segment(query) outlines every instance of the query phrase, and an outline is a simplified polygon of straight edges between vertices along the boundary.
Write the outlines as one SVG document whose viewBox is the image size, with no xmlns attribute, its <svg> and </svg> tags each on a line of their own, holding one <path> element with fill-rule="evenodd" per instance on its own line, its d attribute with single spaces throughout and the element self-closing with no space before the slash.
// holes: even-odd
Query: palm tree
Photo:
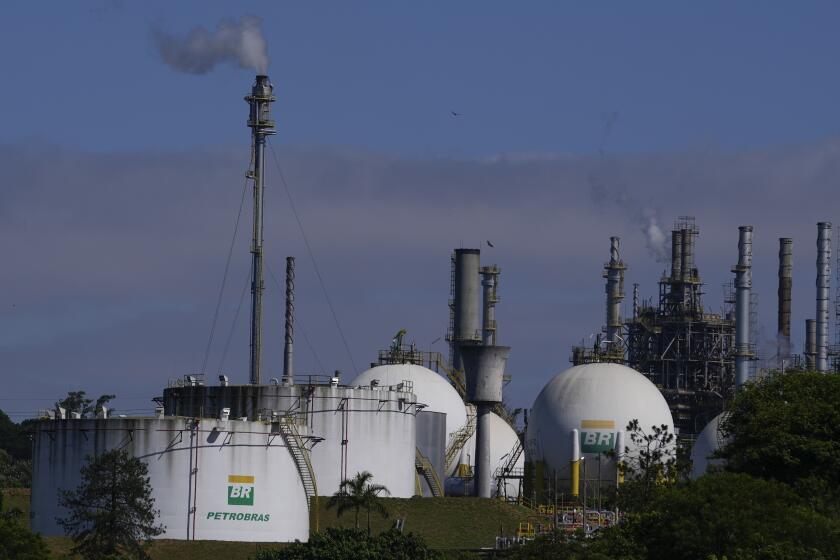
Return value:
<svg viewBox="0 0 840 560">
<path fill-rule="evenodd" d="M 384 485 L 370 483 L 373 477 L 371 473 L 367 471 L 358 472 L 352 479 L 346 479 L 341 482 L 339 490 L 330 498 L 327 507 L 331 508 L 335 507 L 339 517 L 348 510 L 355 510 L 355 520 L 354 525 L 355 529 L 359 529 L 359 511 L 364 508 L 367 512 L 367 524 L 368 534 L 370 534 L 370 514 L 372 510 L 386 518 L 389 513 L 380 500 L 380 494 L 389 495 L 388 489 Z"/>
</svg>

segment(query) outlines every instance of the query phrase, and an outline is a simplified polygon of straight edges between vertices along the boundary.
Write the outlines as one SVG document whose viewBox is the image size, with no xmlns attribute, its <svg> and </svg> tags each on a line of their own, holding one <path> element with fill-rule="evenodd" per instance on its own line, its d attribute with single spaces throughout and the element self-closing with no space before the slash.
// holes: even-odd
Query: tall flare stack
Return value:
<svg viewBox="0 0 840 560">
<path fill-rule="evenodd" d="M 784 361 L 790 359 L 791 350 L 790 341 L 792 286 L 792 248 L 793 240 L 789 238 L 779 238 L 778 301 L 778 316 L 777 341 L 778 345 L 777 356 L 778 365 L 782 366 Z"/>
<path fill-rule="evenodd" d="M 474 475 L 474 492 L 477 497 L 491 498 L 492 494 L 492 466 L 490 444 L 492 436 L 490 420 L 490 415 L 496 404 L 502 402 L 502 388 L 503 376 L 510 348 L 505 346 L 482 346 L 463 346 L 460 351 L 465 373 L 467 400 L 475 404 L 477 409 L 475 470 Z"/>
<path fill-rule="evenodd" d="M 831 240 L 831 222 L 818 222 L 817 252 L 817 275 L 816 286 L 817 290 L 816 313 L 816 353 L 815 366 L 817 371 L 828 372 L 829 317 Z"/>
<path fill-rule="evenodd" d="M 250 384 L 260 384 L 262 325 L 262 297 L 264 289 L 263 256 L 263 205 L 264 161 L 266 137 L 276 133 L 275 124 L 270 115 L 270 104 L 277 100 L 273 95 L 273 88 L 267 75 L 257 75 L 250 95 L 245 97 L 250 106 L 250 113 L 247 125 L 252 129 L 253 168 L 249 175 L 253 182 L 253 232 L 251 249 L 252 259 L 251 291 L 252 297 L 250 343 Z"/>
<path fill-rule="evenodd" d="M 749 362 L 752 357 L 750 345 L 750 309 L 751 287 L 752 243 L 753 226 L 740 226 L 739 231 L 738 252 L 739 256 L 738 263 L 733 269 L 736 275 L 735 283 L 736 293 L 736 335 L 735 358 L 736 388 L 743 385 L 749 380 Z"/>
<path fill-rule="evenodd" d="M 620 237 L 610 237 L 610 261 L 605 265 L 603 275 L 606 280 L 606 339 L 610 352 L 622 349 L 620 335 L 622 329 L 621 304 L 624 298 L 624 273 L 626 267 L 621 259 L 619 249 Z"/>
</svg>

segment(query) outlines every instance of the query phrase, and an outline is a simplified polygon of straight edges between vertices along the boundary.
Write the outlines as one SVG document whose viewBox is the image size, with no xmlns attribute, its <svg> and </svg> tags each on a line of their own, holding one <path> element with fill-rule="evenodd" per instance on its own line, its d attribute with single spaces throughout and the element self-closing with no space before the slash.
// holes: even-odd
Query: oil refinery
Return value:
<svg viewBox="0 0 840 560">
<path fill-rule="evenodd" d="M 639 452 L 626 427 L 636 419 L 642 428 L 663 427 L 676 435 L 680 445 L 692 446 L 696 475 L 703 474 L 711 453 L 721 445 L 720 420 L 737 388 L 774 370 L 757 367 L 752 263 L 753 227 L 738 227 L 732 287 L 718 311 L 704 299 L 704 286 L 696 261 L 701 231 L 691 216 L 677 218 L 670 236 L 670 268 L 659 278 L 656 298 L 639 299 L 638 283 L 633 285 L 631 312 L 624 314 L 625 278 L 631 265 L 623 260 L 619 237 L 609 238 L 609 261 L 604 265 L 606 322 L 595 342 L 571 348 L 571 367 L 555 375 L 537 394 L 521 425 L 504 404 L 505 387 L 516 380 L 505 370 L 511 347 L 500 344 L 495 307 L 500 303 L 501 267 L 482 263 L 480 249 L 456 248 L 450 258 L 450 270 L 441 270 L 442 282 L 449 273 L 448 355 L 417 349 L 402 329 L 357 377 L 300 375 L 294 368 L 295 258 L 286 258 L 285 329 L 282 377 L 267 378 L 263 366 L 264 223 L 263 200 L 266 139 L 277 132 L 271 114 L 274 89 L 267 75 L 257 75 L 249 96 L 247 126 L 251 129 L 253 205 L 251 256 L 250 355 L 247 379 L 207 378 L 199 374 L 183 375 L 157 391 L 155 416 L 113 418 L 104 407 L 95 419 L 82 419 L 75 410 L 45 410 L 34 430 L 31 527 L 46 535 L 60 535 L 58 490 L 78 486 L 85 458 L 117 447 L 147 462 L 153 495 L 167 539 L 284 542 L 309 539 L 319 499 L 338 493 L 342 481 L 366 470 L 396 498 L 471 496 L 537 504 L 575 500 L 601 520 L 614 519 L 599 505 L 602 492 L 621 485 Z M 791 354 L 790 333 L 793 240 L 779 238 L 778 337 L 783 343 L 773 360 L 779 369 L 807 366 L 823 372 L 838 368 L 838 349 L 829 343 L 831 223 L 819 222 L 815 319 L 808 321 L 803 356 Z"/>
</svg>

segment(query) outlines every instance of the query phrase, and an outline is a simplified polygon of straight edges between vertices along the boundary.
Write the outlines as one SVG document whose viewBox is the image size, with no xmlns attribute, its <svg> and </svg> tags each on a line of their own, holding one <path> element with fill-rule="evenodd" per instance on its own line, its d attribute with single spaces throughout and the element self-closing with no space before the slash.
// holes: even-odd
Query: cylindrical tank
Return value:
<svg viewBox="0 0 840 560">
<path fill-rule="evenodd" d="M 311 456 L 320 495 L 331 495 L 338 491 L 341 480 L 365 469 L 373 474 L 375 483 L 384 484 L 394 497 L 412 497 L 415 489 L 416 405 L 416 398 L 408 384 L 382 385 L 375 388 L 334 385 L 310 385 L 301 383 L 296 385 L 171 386 L 164 391 L 164 406 L 167 414 L 202 417 L 217 417 L 224 408 L 230 408 L 231 418 L 267 419 L 273 416 L 294 415 L 301 431 L 312 440 Z"/>
<path fill-rule="evenodd" d="M 147 463 L 154 506 L 160 513 L 157 522 L 165 526 L 165 532 L 158 538 L 242 541 L 307 541 L 309 532 L 309 515 L 306 492 L 295 460 L 281 435 L 274 434 L 270 423 L 245 421 L 166 417 L 64 420 L 44 420 L 37 423 L 34 431 L 31 512 L 31 527 L 44 535 L 64 535 L 55 518 L 65 516 L 67 512 L 58 506 L 58 490 L 75 489 L 81 482 L 80 471 L 87 458 L 114 449 L 122 449 Z"/>
<path fill-rule="evenodd" d="M 655 385 L 637 371 L 622 365 L 610 363 L 593 363 L 572 367 L 557 375 L 544 387 L 536 399 L 529 417 L 526 445 L 529 462 L 544 462 L 544 472 L 551 472 L 568 488 L 572 447 L 569 442 L 573 430 L 579 430 L 580 450 L 586 464 L 581 468 L 587 479 L 598 479 L 612 483 L 616 480 L 615 461 L 604 456 L 604 452 L 614 450 L 618 432 L 625 432 L 629 422 L 635 419 L 646 433 L 650 433 L 652 426 L 666 425 L 670 433 L 674 433 L 673 419 L 666 401 Z M 625 460 L 632 465 L 632 459 L 639 454 L 628 434 L 625 438 L 630 451 Z"/>
<path fill-rule="evenodd" d="M 712 454 L 719 450 L 727 442 L 720 430 L 720 426 L 728 413 L 723 412 L 711 420 L 703 429 L 692 447 L 690 458 L 692 462 L 692 478 L 697 478 L 703 475 L 708 471 L 709 467 L 718 467 L 723 465 L 723 460 L 711 458 Z"/>
</svg>

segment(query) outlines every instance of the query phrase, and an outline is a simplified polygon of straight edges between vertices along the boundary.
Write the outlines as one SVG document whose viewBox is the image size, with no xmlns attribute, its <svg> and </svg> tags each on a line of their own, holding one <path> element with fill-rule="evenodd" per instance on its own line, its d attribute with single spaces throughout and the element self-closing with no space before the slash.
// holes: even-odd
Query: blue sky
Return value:
<svg viewBox="0 0 840 560">
<path fill-rule="evenodd" d="M 401 327 L 422 347 L 439 337 L 446 325 L 449 251 L 493 239 L 496 249 L 482 258 L 501 267 L 500 341 L 512 345 L 510 401 L 527 407 L 550 376 L 568 366 L 568 346 L 598 329 L 603 317 L 601 270 L 611 235 L 620 235 L 629 268 L 627 285 L 640 281 L 644 298 L 653 296 L 662 267 L 646 249 L 642 231 L 652 218 L 666 231 L 676 215 L 696 215 L 701 231 L 697 257 L 712 309 L 720 306 L 720 284 L 731 278 L 739 225 L 755 224 L 755 282 L 765 339 L 773 339 L 776 237 L 794 236 L 794 345 L 813 310 L 816 221 L 832 219 L 840 161 L 837 6 L 831 3 L 663 2 L 396 3 L 118 2 L 8 2 L 0 19 L 0 123 L 0 249 L 7 261 L 0 271 L 0 373 L 6 383 L 0 405 L 20 419 L 71 389 L 117 393 L 121 410 L 145 409 L 167 380 L 200 368 L 247 163 L 246 95 L 254 73 L 228 64 L 201 76 L 178 73 L 161 61 L 150 34 L 153 23 L 174 34 L 249 14 L 261 16 L 276 90 L 277 151 L 357 365 L 367 364 Z M 298 256 L 298 311 L 318 358 L 298 339 L 299 371 L 351 369 L 284 195 L 269 168 L 267 246 L 269 264 L 280 277 L 286 254 Z M 241 231 L 219 329 L 230 330 L 247 264 L 247 232 Z M 247 321 L 241 316 L 224 368 L 236 380 L 246 380 Z M 281 298 L 268 284 L 268 339 L 281 341 Z M 272 342 L 265 361 L 276 372 L 283 350 Z M 214 371 L 223 349 L 214 346 L 210 362 Z"/>
</svg>

